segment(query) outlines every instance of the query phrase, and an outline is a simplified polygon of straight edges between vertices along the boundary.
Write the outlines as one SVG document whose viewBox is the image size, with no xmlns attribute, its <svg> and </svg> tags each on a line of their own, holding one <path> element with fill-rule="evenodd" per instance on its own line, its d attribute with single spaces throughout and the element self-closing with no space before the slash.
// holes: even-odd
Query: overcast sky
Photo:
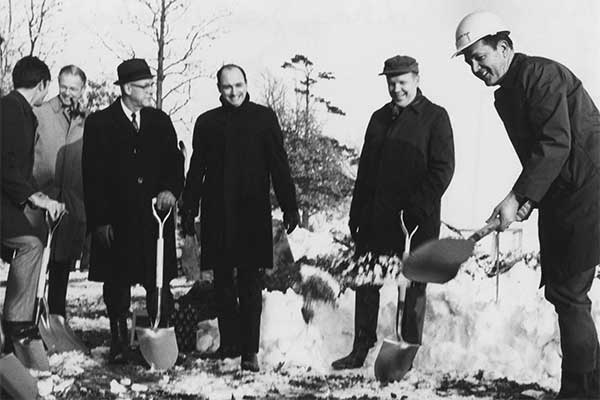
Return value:
<svg viewBox="0 0 600 400">
<path fill-rule="evenodd" d="M 224 32 L 203 51 L 203 65 L 207 72 L 213 73 L 223 63 L 234 62 L 244 66 L 248 74 L 250 95 L 255 98 L 259 96 L 261 85 L 260 74 L 267 70 L 282 75 L 280 65 L 296 53 L 307 55 L 319 70 L 332 71 L 338 79 L 320 85 L 317 90 L 348 114 L 344 117 L 329 116 L 325 128 L 325 133 L 357 148 L 361 148 L 365 128 L 371 113 L 389 100 L 383 76 L 378 76 L 385 59 L 396 54 L 407 54 L 416 58 L 420 64 L 422 89 L 425 95 L 448 110 L 454 128 L 457 164 L 454 180 L 444 199 L 443 218 L 460 226 L 480 226 L 493 207 L 508 192 L 520 168 L 493 105 L 493 92 L 472 76 L 462 58 L 451 59 L 456 25 L 464 15 L 479 8 L 496 12 L 511 28 L 516 50 L 529 54 L 548 57 L 564 63 L 579 76 L 598 105 L 600 98 L 600 52 L 598 44 L 600 37 L 600 2 L 593 0 L 568 1 L 564 0 L 304 0 L 204 0 L 195 2 L 194 9 L 176 28 L 183 29 L 200 15 L 209 17 L 227 10 L 230 15 L 219 22 Z M 126 21 L 135 10 L 134 1 L 105 0 L 100 2 L 65 0 L 61 19 L 69 38 L 62 51 L 51 56 L 57 68 L 66 63 L 79 64 L 93 80 L 116 79 L 117 56 L 107 51 L 98 38 L 100 33 L 110 40 L 131 41 L 140 56 L 151 58 L 155 55 Z M 219 104 L 214 80 L 207 78 L 197 82 L 194 88 L 193 104 L 186 112 L 191 118 Z M 189 133 L 182 125 L 177 132 L 188 143 Z"/>
</svg>

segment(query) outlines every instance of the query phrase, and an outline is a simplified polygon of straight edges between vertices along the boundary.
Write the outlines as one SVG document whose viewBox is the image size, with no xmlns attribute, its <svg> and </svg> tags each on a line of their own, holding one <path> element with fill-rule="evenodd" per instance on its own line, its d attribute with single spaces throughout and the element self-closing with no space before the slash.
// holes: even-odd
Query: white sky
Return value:
<svg viewBox="0 0 600 400">
<path fill-rule="evenodd" d="M 444 199 L 443 219 L 459 226 L 480 226 L 494 206 L 508 191 L 520 168 L 494 108 L 492 91 L 473 77 L 461 58 L 451 59 L 456 25 L 464 15 L 477 9 L 487 9 L 500 15 L 511 28 L 516 50 L 529 54 L 548 57 L 564 63 L 581 79 L 596 103 L 600 105 L 600 53 L 598 42 L 600 35 L 600 2 L 593 0 L 453 0 L 202 0 L 194 3 L 206 17 L 226 9 L 232 14 L 220 22 L 224 33 L 203 52 L 204 67 L 211 73 L 225 62 L 234 62 L 243 66 L 248 73 L 250 94 L 256 99 L 260 93 L 260 74 L 267 70 L 282 75 L 280 65 L 296 53 L 307 55 L 319 70 L 333 71 L 337 80 L 319 84 L 317 91 L 347 112 L 346 117 L 328 116 L 324 132 L 358 148 L 361 147 L 365 128 L 371 113 L 389 100 L 383 78 L 378 76 L 385 59 L 396 54 L 409 54 L 420 62 L 421 86 L 425 95 L 448 110 L 454 128 L 457 166 L 454 179 Z M 100 32 L 109 40 L 132 41 L 140 56 L 150 58 L 155 54 L 147 52 L 148 43 L 140 43 L 138 34 L 122 23 L 135 1 L 105 0 L 101 2 L 64 0 L 62 19 L 69 39 L 61 52 L 50 57 L 56 66 L 72 63 L 80 65 L 93 80 L 116 79 L 117 57 L 106 50 L 98 38 Z M 219 104 L 214 79 L 198 80 L 194 88 L 193 103 L 187 113 L 191 118 Z M 190 134 L 184 127 L 179 127 L 177 134 L 189 144 Z M 187 21 L 181 21 L 178 29 L 185 29 Z M 193 22 L 196 16 L 192 12 L 187 17 Z"/>
</svg>

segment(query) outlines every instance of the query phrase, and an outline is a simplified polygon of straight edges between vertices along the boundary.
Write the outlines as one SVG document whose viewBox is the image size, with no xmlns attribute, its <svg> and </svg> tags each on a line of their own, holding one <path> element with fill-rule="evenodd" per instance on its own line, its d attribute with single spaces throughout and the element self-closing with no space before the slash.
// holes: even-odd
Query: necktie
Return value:
<svg viewBox="0 0 600 400">
<path fill-rule="evenodd" d="M 139 126 L 136 119 L 136 114 L 134 113 L 131 114 L 132 119 L 132 123 L 134 128 L 136 132 L 139 132 Z"/>
</svg>

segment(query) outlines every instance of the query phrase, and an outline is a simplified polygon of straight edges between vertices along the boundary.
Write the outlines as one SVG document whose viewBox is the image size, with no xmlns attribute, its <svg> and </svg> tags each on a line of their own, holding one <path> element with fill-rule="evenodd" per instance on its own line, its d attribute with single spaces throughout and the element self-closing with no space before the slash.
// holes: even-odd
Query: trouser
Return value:
<svg viewBox="0 0 600 400">
<path fill-rule="evenodd" d="M 11 262 L 8 277 L 4 305 L 4 319 L 11 322 L 24 321 L 32 321 L 35 301 L 44 247 L 39 238 L 32 236 L 21 236 L 10 238 L 3 238 L 2 244 L 7 247 L 16 250 Z"/>
<path fill-rule="evenodd" d="M 242 354 L 258 353 L 260 336 L 260 324 L 262 308 L 262 283 L 261 274 L 258 268 L 247 267 L 237 269 L 237 286 L 234 277 L 234 269 L 220 266 L 214 270 L 214 281 L 221 346 L 238 346 Z"/>
<path fill-rule="evenodd" d="M 595 267 L 576 275 L 561 283 L 545 282 L 545 297 L 555 308 L 558 318 L 562 355 L 562 372 L 577 373 L 584 373 L 596 370 L 600 355 L 600 347 L 594 322 L 591 313 L 591 301 L 588 296 L 595 274 Z"/>
<path fill-rule="evenodd" d="M 103 285 L 103 298 L 106 305 L 108 315 L 110 320 L 122 319 L 128 317 L 131 300 L 131 286 L 128 284 L 124 285 L 118 282 L 105 282 Z M 169 286 L 162 287 L 161 314 L 160 327 L 165 327 L 172 312 L 174 303 L 172 294 Z M 146 309 L 151 320 L 154 321 L 157 311 L 157 297 L 158 291 L 156 287 L 144 286 L 146 293 Z"/>
<path fill-rule="evenodd" d="M 48 281 L 48 300 L 49 312 L 52 314 L 57 314 L 66 317 L 66 299 L 69 277 L 70 271 L 72 266 L 72 262 L 58 262 L 54 261 L 49 264 L 48 271 L 49 278 Z"/>
<path fill-rule="evenodd" d="M 376 335 L 380 296 L 379 287 L 373 286 L 360 287 L 356 290 L 355 305 L 355 324 L 354 343 L 353 347 L 364 346 L 370 348 L 377 342 L 377 335 Z M 425 314 L 426 302 L 426 283 L 411 282 L 407 287 L 402 311 L 401 328 L 401 337 L 406 342 L 416 344 L 421 344 Z"/>
</svg>

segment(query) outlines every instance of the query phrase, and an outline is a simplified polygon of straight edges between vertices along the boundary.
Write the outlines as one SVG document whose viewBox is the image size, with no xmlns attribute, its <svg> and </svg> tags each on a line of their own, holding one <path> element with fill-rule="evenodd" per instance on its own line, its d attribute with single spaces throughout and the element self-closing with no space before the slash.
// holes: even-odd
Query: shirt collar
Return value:
<svg viewBox="0 0 600 400">
<path fill-rule="evenodd" d="M 128 108 L 123 101 L 121 97 L 120 102 L 121 106 L 124 113 L 129 120 L 132 121 L 132 117 L 133 111 Z M 140 125 L 141 127 L 141 117 L 139 109 L 136 113 L 135 111 L 136 121 L 139 127 Z"/>
</svg>

